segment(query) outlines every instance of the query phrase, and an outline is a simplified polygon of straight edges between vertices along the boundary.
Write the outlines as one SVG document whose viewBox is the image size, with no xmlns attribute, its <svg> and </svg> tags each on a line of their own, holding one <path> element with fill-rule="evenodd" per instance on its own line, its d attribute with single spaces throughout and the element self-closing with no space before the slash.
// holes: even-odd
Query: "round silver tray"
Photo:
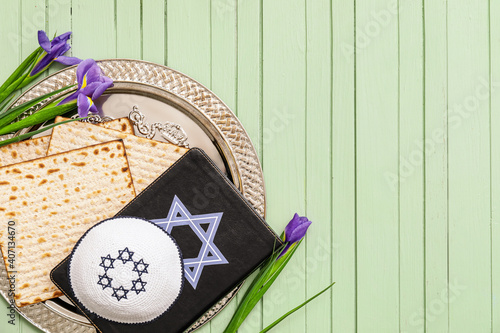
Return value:
<svg viewBox="0 0 500 333">
<path fill-rule="evenodd" d="M 189 146 L 203 148 L 220 168 L 224 171 L 246 198 L 261 215 L 265 217 L 265 191 L 262 170 L 252 142 L 241 124 L 232 111 L 211 91 L 193 79 L 168 67 L 144 61 L 123 59 L 97 61 L 105 74 L 116 82 L 96 103 L 103 111 L 105 115 L 115 118 L 126 117 L 135 105 L 144 114 L 148 123 L 169 121 L 180 125 L 187 132 Z M 44 332 L 51 333 L 63 333 L 67 332 L 90 333 L 96 331 L 83 316 L 79 315 L 63 296 L 59 299 L 51 300 L 18 309 L 20 315 Z M 21 95 L 15 103 L 20 104 L 60 88 L 76 83 L 76 67 L 69 67 L 45 78 Z M 186 332 L 192 332 L 206 323 L 216 315 L 231 301 L 241 286 L 238 286 L 193 324 Z M 0 265 L 0 294 L 7 300 L 8 283 L 4 265 Z M 155 139 L 164 141 L 158 134 Z"/>
</svg>

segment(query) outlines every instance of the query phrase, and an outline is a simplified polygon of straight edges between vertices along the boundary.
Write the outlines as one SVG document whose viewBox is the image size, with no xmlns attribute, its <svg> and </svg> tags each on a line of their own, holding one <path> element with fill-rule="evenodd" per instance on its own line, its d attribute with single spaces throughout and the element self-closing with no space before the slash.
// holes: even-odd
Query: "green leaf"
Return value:
<svg viewBox="0 0 500 333">
<path fill-rule="evenodd" d="M 11 94 L 18 89 L 22 81 L 26 78 L 28 74 L 23 74 L 22 76 L 18 78 L 10 85 L 0 92 L 0 102 L 2 102 Z"/>
<path fill-rule="evenodd" d="M 28 67 L 32 67 L 32 65 L 36 62 L 32 60 L 38 59 L 37 58 L 39 54 L 42 49 L 43 48 L 39 47 L 29 55 L 9 77 L 0 88 L 0 92 L 1 92 L 11 85 L 16 79 L 25 72 Z"/>
<path fill-rule="evenodd" d="M 288 249 L 287 253 L 282 256 L 273 266 L 273 270 L 268 278 L 264 283 L 259 291 L 254 297 L 258 299 L 262 298 L 267 291 L 271 286 L 288 263 L 297 249 L 300 244 L 302 244 L 303 239 Z"/>
<path fill-rule="evenodd" d="M 28 85 L 33 81 L 36 79 L 48 69 L 52 63 L 51 62 L 48 66 L 41 70 L 36 74 L 34 76 L 30 76 L 29 74 L 25 77 L 18 87 L 18 89 L 22 88 Z"/>
<path fill-rule="evenodd" d="M 273 268 L 276 263 L 276 260 L 281 253 L 285 246 L 285 244 L 273 252 L 273 254 L 265 262 L 258 275 L 254 279 L 244 296 L 232 318 L 225 330 L 224 333 L 234 333 L 241 325 L 246 318 L 251 312 L 255 306 L 261 299 L 255 296 L 260 292 L 263 284 L 269 280 L 270 275 L 273 271 Z"/>
<path fill-rule="evenodd" d="M 71 103 L 43 109 L 17 122 L 8 125 L 0 129 L 0 135 L 2 135 L 20 130 L 21 129 L 33 126 L 54 118 L 57 116 L 62 115 L 76 108 L 76 103 Z"/>
<path fill-rule="evenodd" d="M 13 121 L 19 116 L 35 105 L 44 100 L 60 93 L 73 87 L 74 86 L 68 86 L 46 94 L 17 106 L 7 110 L 0 114 L 0 128 L 1 128 L 9 124 Z"/>
<path fill-rule="evenodd" d="M 323 290 L 307 300 L 298 306 L 288 312 L 282 316 L 270 325 L 260 332 L 261 333 L 266 333 L 277 325 L 283 320 L 287 317 L 301 308 L 313 300 L 318 297 L 332 287 L 335 283 L 334 281 L 333 283 Z"/>
<path fill-rule="evenodd" d="M 6 105 L 10 104 L 15 97 L 15 95 L 13 95 L 11 96 L 7 99 L 1 103 L 0 104 L 0 115 L 6 111 L 4 109 L 8 106 Z M 8 111 L 8 108 L 7 109 Z"/>
<path fill-rule="evenodd" d="M 54 127 L 63 124 L 78 120 L 84 119 L 86 118 L 77 118 L 75 119 L 71 119 L 57 123 L 52 124 L 31 132 L 21 135 L 17 136 L 13 138 L 1 141 L 0 142 L 0 147 L 6 145 L 24 140 L 29 138 L 37 134 L 41 133 Z"/>
</svg>

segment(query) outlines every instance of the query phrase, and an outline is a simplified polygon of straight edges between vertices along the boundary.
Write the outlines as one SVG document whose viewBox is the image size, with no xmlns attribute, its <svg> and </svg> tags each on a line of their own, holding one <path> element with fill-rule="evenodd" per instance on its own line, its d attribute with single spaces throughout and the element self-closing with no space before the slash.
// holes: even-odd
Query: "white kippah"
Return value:
<svg viewBox="0 0 500 333">
<path fill-rule="evenodd" d="M 70 257 L 68 272 L 70 285 L 78 301 L 90 312 L 113 322 L 133 324 L 149 322 L 166 312 L 175 302 L 182 291 L 184 274 L 181 252 L 173 238 L 163 230 L 151 222 L 133 217 L 117 217 L 102 222 L 89 229 L 76 245 Z"/>
</svg>

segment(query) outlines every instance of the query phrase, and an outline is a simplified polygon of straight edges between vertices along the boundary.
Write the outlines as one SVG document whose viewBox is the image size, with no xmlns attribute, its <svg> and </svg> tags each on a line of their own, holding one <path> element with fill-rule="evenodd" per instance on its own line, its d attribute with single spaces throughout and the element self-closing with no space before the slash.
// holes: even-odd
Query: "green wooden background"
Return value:
<svg viewBox="0 0 500 333">
<path fill-rule="evenodd" d="M 213 90 L 234 110 L 248 131 L 261 158 L 267 185 L 268 222 L 280 232 L 295 211 L 306 215 L 314 222 L 300 251 L 240 331 L 256 332 L 293 306 L 310 297 L 332 281 L 338 282 L 331 291 L 279 325 L 273 332 L 430 332 L 500 332 L 500 20 L 500 1 L 474 0 L 92 0 L 2 0 L 0 7 L 0 82 L 36 45 L 36 30 L 43 29 L 51 34 L 73 30 L 72 54 L 82 58 L 137 58 L 164 64 L 190 75 Z M 222 332 L 235 307 L 236 301 L 200 332 Z M 0 316 L 0 332 L 38 332 L 19 317 L 15 326 L 8 325 L 6 315 Z M 2 299 L 0 315 L 7 311 Z"/>
</svg>

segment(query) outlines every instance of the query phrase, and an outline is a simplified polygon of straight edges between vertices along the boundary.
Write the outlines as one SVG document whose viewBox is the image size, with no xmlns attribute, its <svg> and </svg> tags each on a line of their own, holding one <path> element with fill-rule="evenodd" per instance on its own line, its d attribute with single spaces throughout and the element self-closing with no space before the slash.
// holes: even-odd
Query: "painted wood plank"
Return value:
<svg viewBox="0 0 500 333">
<path fill-rule="evenodd" d="M 448 144 L 449 234 L 449 332 L 489 332 L 491 328 L 491 302 L 490 193 L 490 155 L 489 101 L 487 92 L 489 88 L 489 57 L 488 4 L 483 1 L 462 1 L 448 2 L 448 126 L 449 140 Z M 452 293 L 460 293 L 456 297 Z"/>
<path fill-rule="evenodd" d="M 142 1 L 142 29 L 143 59 L 149 61 L 160 64 L 165 64 L 166 46 L 165 11 L 165 0 L 148 0 L 146 1 Z"/>
<path fill-rule="evenodd" d="M 212 61 L 211 68 L 212 74 L 211 90 L 220 97 L 229 108 L 236 112 L 237 84 L 236 85 L 237 74 L 237 0 L 211 0 L 211 57 Z"/>
<path fill-rule="evenodd" d="M 260 158 L 262 158 L 262 102 L 261 95 L 262 57 L 261 38 L 262 26 L 261 7 L 259 1 L 254 1 L 238 0 L 237 7 L 238 16 L 237 21 L 237 61 L 238 67 L 237 78 L 237 107 L 238 117 L 244 126 L 254 145 Z"/>
<path fill-rule="evenodd" d="M 500 330 L 500 153 L 500 113 L 497 111 L 500 110 L 500 62 L 499 60 L 500 52 L 499 34 L 500 22 L 495 18 L 500 17 L 500 3 L 494 1 L 490 3 L 490 14 L 489 18 L 490 26 L 490 91 L 491 141 L 491 148 L 490 152 L 491 164 L 491 200 L 492 204 L 491 209 L 491 255 L 492 283 L 491 306 L 492 324 L 491 331 L 495 332 Z"/>
<path fill-rule="evenodd" d="M 141 0 L 122 0 L 116 2 L 116 58 L 142 59 L 142 28 L 141 23 L 142 19 L 141 15 L 142 7 Z"/>
<path fill-rule="evenodd" d="M 336 283 L 333 290 L 332 311 L 332 324 L 333 332 L 356 332 L 356 223 L 355 202 L 356 198 L 355 185 L 355 84 L 355 56 L 354 52 L 355 40 L 354 27 L 355 11 L 354 2 L 339 0 L 333 0 L 331 12 L 332 20 L 332 152 L 331 164 L 332 168 L 332 201 L 331 205 L 332 223 L 332 263 L 333 279 Z"/>
<path fill-rule="evenodd" d="M 45 0 L 34 0 L 32 1 L 21 1 L 22 21 L 22 25 L 21 54 L 23 59 L 33 52 L 39 45 L 38 43 L 37 34 L 38 30 L 46 30 L 45 19 Z M 53 36 L 49 36 L 50 39 Z"/>
<path fill-rule="evenodd" d="M 23 60 L 33 52 L 39 45 L 37 35 L 39 30 L 46 30 L 45 9 L 45 0 L 36 0 L 32 1 L 21 1 L 21 10 L 22 16 L 21 29 L 22 33 L 21 46 L 21 56 Z M 35 84 L 34 82 L 21 90 L 24 91 Z M 48 74 L 44 73 L 41 77 L 42 78 Z M 49 39 L 54 36 L 49 35 Z"/>
<path fill-rule="evenodd" d="M 169 0 L 167 3 L 167 65 L 192 77 L 204 85 L 210 88 L 211 80 L 211 46 L 210 23 L 210 2 L 205 0 L 193 0 L 189 1 L 175 0 Z"/>
<path fill-rule="evenodd" d="M 387 174 L 398 174 L 398 26 L 398 14 L 394 4 L 382 0 L 378 1 L 356 3 L 356 108 L 357 232 L 357 331 L 361 333 L 368 332 L 399 332 L 399 257 L 398 192 L 391 189 L 386 177 Z"/>
<path fill-rule="evenodd" d="M 426 331 L 424 325 L 418 325 L 414 320 L 415 314 L 424 307 L 424 290 L 425 286 L 424 265 L 424 154 L 424 102 L 423 82 L 424 77 L 423 5 L 422 1 L 399 2 L 399 83 L 399 116 L 400 120 L 399 133 L 399 194 L 400 204 L 399 217 L 400 221 L 399 244 L 400 253 L 399 260 L 400 265 L 399 269 L 400 289 L 399 299 L 400 307 L 400 332 L 419 333 Z"/>
<path fill-rule="evenodd" d="M 222 99 L 225 104 L 236 113 L 237 97 L 237 0 L 211 0 L 211 57 L 212 61 L 211 68 L 211 90 Z M 215 317 L 210 323 L 211 332 L 223 332 L 237 308 L 237 301 L 235 299 L 225 307 L 224 311 Z"/>
<path fill-rule="evenodd" d="M 93 58 L 97 60 L 116 57 L 116 37 L 115 6 L 113 0 L 89 0 L 87 1 L 73 1 L 72 8 L 72 24 L 74 36 L 78 36 L 78 42 L 74 41 L 73 48 L 73 53 L 82 59 Z"/>
<path fill-rule="evenodd" d="M 257 1 L 238 0 L 237 5 L 237 89 L 237 106 L 236 110 L 239 118 L 252 141 L 260 160 L 262 160 L 262 98 L 261 94 L 262 84 L 262 49 L 261 45 L 262 19 L 261 2 Z M 262 327 L 262 302 L 259 302 L 240 328 L 237 332 L 244 333 L 251 333 L 259 331 Z M 246 289 L 247 289 L 256 274 L 253 274 L 247 281 L 237 297 L 236 301 L 239 302 Z M 218 5 L 221 11 L 224 11 L 231 7 Z M 225 2 L 219 1 L 223 5 Z"/>
<path fill-rule="evenodd" d="M 49 36 L 53 36 L 56 32 L 59 35 L 68 31 L 72 31 L 71 16 L 71 1 L 67 0 L 47 0 L 46 23 L 46 30 Z M 66 67 L 67 66 L 58 63 L 54 63 L 49 69 L 48 73 L 51 74 L 56 72 Z M 71 38 L 68 43 L 73 46 L 74 39 L 79 37 L 72 34 Z M 70 49 L 65 55 L 68 56 L 75 56 L 80 57 L 77 55 L 73 55 L 73 50 Z"/>
<path fill-rule="evenodd" d="M 447 170 L 448 166 L 447 109 L 448 102 L 447 73 L 447 6 L 447 0 L 425 1 L 424 5 L 425 37 L 425 169 L 425 293 L 425 306 L 417 311 L 410 319 L 410 323 L 414 323 L 418 327 L 424 325 L 427 333 L 444 333 L 448 332 L 448 250 L 448 175 Z"/>
<path fill-rule="evenodd" d="M 4 6 L 0 12 L 0 25 L 1 29 L 0 38 L 0 42 L 4 51 L 7 56 L 4 57 L 0 63 L 0 82 L 4 82 L 17 67 L 22 60 L 21 55 L 21 47 L 22 33 L 20 21 L 21 21 L 21 7 L 19 1 L 12 1 L 2 5 Z"/>
<path fill-rule="evenodd" d="M 278 0 L 274 1 L 263 1 L 263 165 L 266 182 L 268 206 L 267 219 L 270 224 L 279 234 L 291 218 L 295 211 L 304 216 L 305 206 L 306 146 L 305 142 L 306 72 L 306 32 L 305 1 L 295 1 Z M 266 326 L 278 318 L 290 308 L 305 300 L 306 278 L 304 271 L 306 240 L 264 298 L 263 307 L 263 325 Z M 292 316 L 281 322 L 278 332 L 306 331 L 305 309 L 301 309 Z"/>
<path fill-rule="evenodd" d="M 306 247 L 306 260 L 303 269 L 306 273 L 305 277 L 306 289 L 306 298 L 310 298 L 330 284 L 332 280 L 331 260 L 332 246 L 331 210 L 325 208 L 330 206 L 332 201 L 331 186 L 331 100 L 331 20 L 331 6 L 329 0 L 307 0 L 306 5 L 306 99 L 306 215 L 313 223 L 308 232 Z M 331 315 L 331 292 L 327 292 L 306 306 L 306 327 L 308 332 L 330 332 L 332 323 L 329 319 Z"/>
</svg>

